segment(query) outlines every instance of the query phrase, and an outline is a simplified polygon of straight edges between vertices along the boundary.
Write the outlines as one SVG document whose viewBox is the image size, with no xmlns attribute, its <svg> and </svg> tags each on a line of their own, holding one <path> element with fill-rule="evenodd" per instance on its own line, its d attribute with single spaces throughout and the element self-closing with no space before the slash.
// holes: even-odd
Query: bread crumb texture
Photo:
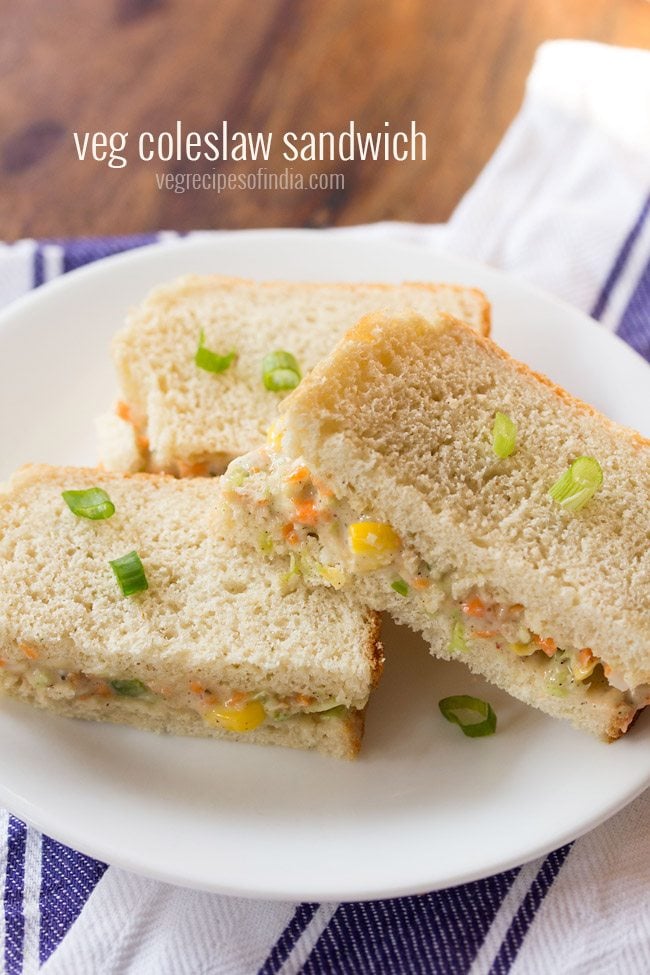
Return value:
<svg viewBox="0 0 650 975">
<path fill-rule="evenodd" d="M 280 349 L 293 353 L 304 376 L 362 315 L 380 308 L 392 313 L 407 306 L 428 317 L 443 309 L 465 319 L 479 331 L 489 332 L 490 306 L 481 291 L 444 284 L 346 285 L 262 283 L 216 276 L 188 276 L 155 290 L 129 314 L 127 325 L 113 340 L 113 354 L 123 397 L 139 427 L 139 435 L 149 448 L 141 452 L 140 466 L 182 475 L 188 470 L 220 473 L 231 459 L 259 445 L 275 417 L 282 393 L 266 391 L 262 382 L 262 360 L 267 353 Z M 117 426 L 102 420 L 102 459 L 109 469 L 134 469 L 133 444 Z M 201 329 L 205 332 L 205 347 L 224 355 L 236 350 L 237 361 L 218 376 L 197 367 L 194 361 Z"/>
</svg>

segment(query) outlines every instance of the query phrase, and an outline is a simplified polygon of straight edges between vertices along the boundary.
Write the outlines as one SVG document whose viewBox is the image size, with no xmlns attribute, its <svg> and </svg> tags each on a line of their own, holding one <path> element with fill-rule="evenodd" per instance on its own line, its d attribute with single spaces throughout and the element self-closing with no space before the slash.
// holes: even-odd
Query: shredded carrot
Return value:
<svg viewBox="0 0 650 975">
<path fill-rule="evenodd" d="M 227 699 L 225 703 L 227 707 L 238 707 L 243 704 L 247 701 L 249 697 L 248 693 L 240 691 L 233 691 L 229 698 Z"/>
<path fill-rule="evenodd" d="M 334 493 L 332 489 L 324 482 L 320 479 L 312 478 L 313 483 L 316 489 L 321 496 L 327 498 L 332 497 Z"/>
<path fill-rule="evenodd" d="M 286 483 L 296 483 L 308 479 L 310 475 L 307 467 L 303 465 L 299 467 L 288 475 L 283 478 Z"/>
<path fill-rule="evenodd" d="M 552 657 L 558 649 L 557 645 L 551 637 L 543 638 L 534 635 L 534 639 L 538 646 L 547 656 Z"/>
<path fill-rule="evenodd" d="M 303 706 L 309 706 L 316 702 L 316 698 L 310 695 L 300 694 L 294 694 L 293 699 L 296 704 Z"/>
<path fill-rule="evenodd" d="M 296 512 L 296 521 L 303 525 L 314 526 L 319 522 L 320 514 L 313 501 L 309 500 L 295 502 Z"/>
<path fill-rule="evenodd" d="M 6 666 L 6 662 L 4 659 L 0 659 L 0 668 Z"/>
<path fill-rule="evenodd" d="M 133 424 L 133 421 L 131 411 L 129 405 L 124 402 L 120 400 L 116 405 L 115 411 L 118 417 L 127 422 Z"/>
<path fill-rule="evenodd" d="M 36 649 L 28 645 L 24 644 L 20 644 L 19 648 L 22 652 L 28 659 L 35 660 L 39 659 L 39 654 Z"/>
<path fill-rule="evenodd" d="M 288 522 L 283 526 L 282 531 L 282 535 L 286 542 L 290 545 L 297 545 L 299 541 L 298 533 L 296 532 L 292 523 Z"/>
<path fill-rule="evenodd" d="M 216 703 L 216 700 L 213 693 L 208 690 L 201 684 L 197 681 L 190 681 L 189 686 L 192 693 L 203 696 L 202 697 L 205 704 Z M 172 692 L 168 686 L 164 687 L 160 686 L 157 692 L 164 697 L 171 697 Z"/>
<path fill-rule="evenodd" d="M 577 655 L 577 660 L 580 666 L 584 667 L 588 665 L 594 657 L 594 656 L 590 648 L 582 648 Z"/>
<path fill-rule="evenodd" d="M 483 601 L 477 597 L 473 597 L 462 604 L 462 609 L 464 614 L 471 617 L 482 618 L 486 615 L 486 607 Z"/>
<path fill-rule="evenodd" d="M 607 664 L 603 664 L 603 671 L 606 678 L 609 678 L 613 672 L 612 668 L 608 665 Z"/>
<path fill-rule="evenodd" d="M 423 590 L 429 588 L 432 582 L 429 579 L 421 577 L 417 577 L 412 580 L 412 585 L 414 589 Z"/>
<path fill-rule="evenodd" d="M 497 635 L 497 631 L 491 630 L 473 630 L 471 635 L 480 638 L 491 638 Z"/>
<path fill-rule="evenodd" d="M 136 435 L 136 443 L 138 448 L 142 453 L 146 453 L 149 449 L 149 438 L 141 434 Z"/>
<path fill-rule="evenodd" d="M 208 464 L 206 461 L 202 461 L 191 463 L 182 461 L 178 461 L 178 465 L 179 477 L 187 477 L 206 476 L 208 469 Z"/>
<path fill-rule="evenodd" d="M 114 693 L 113 691 L 106 682 L 103 682 L 92 690 L 76 696 L 76 701 L 84 701 L 92 699 L 96 697 L 112 697 Z"/>
</svg>

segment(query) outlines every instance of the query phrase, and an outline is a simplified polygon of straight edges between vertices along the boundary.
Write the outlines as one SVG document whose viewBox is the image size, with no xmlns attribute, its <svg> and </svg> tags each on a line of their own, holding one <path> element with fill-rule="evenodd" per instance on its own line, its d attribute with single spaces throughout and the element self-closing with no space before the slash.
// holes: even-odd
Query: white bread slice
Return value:
<svg viewBox="0 0 650 975">
<path fill-rule="evenodd" d="M 342 543 L 339 558 L 325 535 L 364 517 L 393 526 L 416 576 L 418 559 L 431 566 L 425 603 L 410 589 L 406 598 L 391 591 L 391 568 L 353 575 L 356 591 L 372 608 L 388 610 L 399 620 L 426 634 L 436 655 L 459 658 L 515 696 L 609 740 L 627 729 L 638 707 L 647 702 L 650 680 L 650 445 L 636 433 L 616 425 L 513 359 L 491 342 L 445 314 L 431 324 L 415 316 L 391 317 L 373 315 L 360 322 L 282 405 L 281 453 L 303 464 L 340 499 L 332 528 L 298 530 L 302 551 L 336 571 L 308 573 L 316 581 L 350 578 L 350 562 Z M 458 607 L 474 591 L 487 591 L 498 606 L 523 606 L 522 622 L 531 634 L 553 639 L 560 648 L 587 648 L 637 695 L 615 690 L 598 671 L 591 681 L 577 683 L 565 697 L 556 697 L 548 679 L 555 662 L 540 652 L 518 658 L 499 638 L 468 638 L 466 651 L 450 648 L 451 597 Z M 601 465 L 605 480 L 594 498 L 580 512 L 570 513 L 548 497 L 548 490 L 569 465 L 580 455 L 594 456 Z M 225 492 L 242 531 L 275 521 L 282 506 L 250 507 L 256 479 L 268 478 L 258 454 L 260 472 Z M 501 461 L 492 450 L 492 425 L 499 410 L 517 423 L 517 447 L 511 456 Z M 253 469 L 245 458 L 233 464 L 231 470 Z"/>
<path fill-rule="evenodd" d="M 125 327 L 114 338 L 112 350 L 119 381 L 121 423 L 100 422 L 102 464 L 109 469 L 164 471 L 178 476 L 221 473 L 231 459 L 261 444 L 284 394 L 267 390 L 262 383 L 262 359 L 279 348 L 294 354 L 304 376 L 363 314 L 381 309 L 392 312 L 411 307 L 427 317 L 442 309 L 466 320 L 481 333 L 489 332 L 490 308 L 484 295 L 479 290 L 444 284 L 313 284 L 251 281 L 217 276 L 188 276 L 156 289 L 130 313 Z M 224 354 L 234 349 L 239 356 L 226 372 L 215 375 L 198 368 L 194 361 L 201 328 L 208 348 Z"/>
<path fill-rule="evenodd" d="M 117 475 L 94 470 L 32 466 L 21 469 L 0 495 L 0 688 L 4 693 L 70 716 L 129 723 L 145 729 L 317 749 L 338 757 L 353 758 L 359 749 L 365 704 L 382 667 L 375 615 L 361 609 L 351 596 L 301 589 L 284 594 L 283 567 L 239 543 L 208 518 L 218 484 L 206 479 L 177 480 L 163 475 Z M 226 692 L 294 701 L 297 695 L 305 697 L 281 714 L 267 707 L 267 720 L 254 730 L 238 734 L 205 724 L 202 714 L 209 704 L 222 702 Z M 73 515 L 61 497 L 61 491 L 103 487 L 116 507 L 114 516 L 95 522 Z M 149 590 L 124 598 L 108 562 L 133 550 L 140 555 L 149 585 Z M 131 698 L 112 693 L 111 680 L 139 680 L 153 693 Z M 346 706 L 343 714 L 320 717 L 313 709 L 328 703 Z M 43 681 L 43 677 L 66 673 L 66 680 Z"/>
<path fill-rule="evenodd" d="M 136 473 L 141 471 L 143 467 L 143 441 L 138 442 L 138 435 L 132 423 L 115 412 L 111 411 L 101 415 L 95 419 L 95 427 L 101 453 L 104 459 L 103 466 L 111 471 L 127 473 Z"/>
</svg>

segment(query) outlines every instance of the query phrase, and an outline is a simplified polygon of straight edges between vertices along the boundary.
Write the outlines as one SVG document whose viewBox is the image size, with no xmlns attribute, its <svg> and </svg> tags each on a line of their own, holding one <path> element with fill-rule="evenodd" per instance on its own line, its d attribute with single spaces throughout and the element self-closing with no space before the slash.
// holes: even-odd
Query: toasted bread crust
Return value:
<svg viewBox="0 0 650 975">
<path fill-rule="evenodd" d="M 200 275 L 188 274 L 169 284 L 161 285 L 151 291 L 147 300 L 171 296 L 179 296 L 201 290 L 208 292 L 220 287 L 226 288 L 250 285 L 251 280 L 237 276 L 219 275 Z M 255 286 L 260 289 L 275 290 L 311 291 L 332 288 L 341 292 L 357 293 L 361 289 L 374 291 L 387 294 L 393 292 L 399 285 L 383 282 L 344 282 L 330 283 L 311 281 L 302 281 L 298 282 L 279 279 L 269 281 L 256 281 Z M 480 309 L 478 316 L 479 332 L 485 336 L 489 336 L 491 329 L 491 306 L 484 292 L 478 288 L 451 283 L 404 280 L 400 285 L 409 288 L 421 289 L 435 294 L 442 291 L 451 291 L 460 296 L 472 295 Z"/>
<path fill-rule="evenodd" d="M 367 611 L 370 630 L 368 635 L 367 654 L 370 663 L 372 676 L 371 681 L 373 688 L 377 686 L 382 676 L 385 660 L 384 649 L 380 639 L 381 627 L 381 621 L 380 614 L 376 612 Z"/>
<path fill-rule="evenodd" d="M 120 415 L 100 417 L 97 425 L 103 464 L 109 469 L 162 471 L 181 476 L 222 474 L 229 461 L 262 443 L 284 393 L 265 389 L 261 376 L 262 359 L 275 347 L 290 350 L 306 375 L 362 312 L 383 305 L 388 309 L 412 306 L 424 314 L 434 314 L 441 306 L 466 318 L 475 329 L 486 334 L 490 326 L 490 305 L 478 289 L 443 284 L 405 283 L 401 285 L 259 282 L 216 276 L 187 276 L 155 290 L 130 313 L 126 326 L 113 338 L 112 349 L 120 385 Z M 225 372 L 215 377 L 194 364 L 200 325 L 208 348 L 235 350 L 238 357 Z"/>
<path fill-rule="evenodd" d="M 623 435 L 632 446 L 644 449 L 650 448 L 650 440 L 631 428 L 619 424 L 607 417 L 593 406 L 570 393 L 543 373 L 534 370 L 512 356 L 485 335 L 479 335 L 462 321 L 443 312 L 439 316 L 449 329 L 460 329 L 462 333 L 472 332 L 473 339 L 489 353 L 496 356 L 516 370 L 521 376 L 534 382 L 538 382 L 550 391 L 565 404 L 580 414 L 594 418 L 613 433 Z"/>
</svg>

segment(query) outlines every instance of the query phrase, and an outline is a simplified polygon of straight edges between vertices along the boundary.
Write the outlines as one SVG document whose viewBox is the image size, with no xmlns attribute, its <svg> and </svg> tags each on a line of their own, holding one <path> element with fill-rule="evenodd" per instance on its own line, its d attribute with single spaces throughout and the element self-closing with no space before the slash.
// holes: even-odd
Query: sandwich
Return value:
<svg viewBox="0 0 650 975">
<path fill-rule="evenodd" d="M 119 475 L 88 469 L 29 466 L 17 472 L 0 494 L 0 691 L 6 695 L 69 717 L 118 722 L 157 732 L 239 740 L 317 750 L 336 757 L 353 758 L 359 750 L 367 699 L 382 670 L 376 615 L 361 608 L 352 594 L 292 587 L 284 568 L 237 541 L 218 523 L 208 524 L 216 483 L 205 479 L 179 480 L 161 475 Z"/>
<path fill-rule="evenodd" d="M 488 339 L 444 313 L 430 323 L 411 313 L 403 316 L 372 315 L 362 320 L 281 406 L 281 416 L 265 447 L 233 462 L 222 480 L 223 502 L 238 533 L 263 538 L 268 551 L 285 554 L 301 582 L 355 591 L 363 602 L 422 633 L 435 656 L 467 662 L 469 668 L 523 701 L 609 741 L 621 736 L 650 699 L 650 442 L 617 425 L 513 359 Z"/>
<path fill-rule="evenodd" d="M 111 349 L 119 380 L 119 398 L 114 410 L 98 419 L 102 463 L 108 470 L 166 472 L 180 477 L 221 474 L 231 459 L 262 444 L 281 400 L 364 314 L 382 308 L 390 312 L 408 306 L 427 317 L 442 309 L 465 319 L 484 335 L 490 330 L 490 306 L 479 290 L 443 284 L 402 284 L 398 285 L 266 283 L 215 276 L 188 276 L 154 290 L 129 316 L 125 327 L 116 335 Z"/>
</svg>

